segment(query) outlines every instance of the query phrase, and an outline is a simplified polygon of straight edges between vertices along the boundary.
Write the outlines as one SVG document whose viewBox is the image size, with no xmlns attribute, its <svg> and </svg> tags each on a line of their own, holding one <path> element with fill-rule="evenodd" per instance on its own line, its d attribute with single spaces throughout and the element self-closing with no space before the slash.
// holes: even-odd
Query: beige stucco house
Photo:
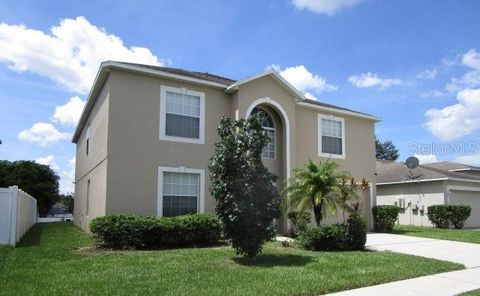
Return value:
<svg viewBox="0 0 480 296">
<path fill-rule="evenodd" d="M 472 210 L 471 215 L 465 223 L 465 227 L 480 227 L 480 168 L 451 162 L 440 162 L 421 165 L 417 168 L 410 170 L 402 163 L 377 160 L 377 197 L 376 204 L 381 205 L 397 205 L 401 207 L 398 223 L 402 225 L 411 225 L 432 227 L 431 223 L 428 218 L 428 206 L 447 204 L 461 204 L 470 206 Z"/>
<path fill-rule="evenodd" d="M 375 162 L 374 132 L 375 124 L 379 119 L 370 115 L 307 99 L 275 71 L 271 70 L 244 80 L 237 81 L 210 74 L 178 69 L 108 61 L 102 63 L 72 141 L 77 144 L 76 161 L 74 222 L 87 231 L 90 219 L 108 214 L 127 213 L 142 215 L 165 216 L 197 212 L 215 213 L 215 202 L 209 191 L 208 162 L 214 151 L 214 143 L 218 141 L 217 129 L 222 115 L 237 119 L 247 117 L 253 112 L 264 111 L 270 118 L 263 124 L 273 140 L 263 151 L 264 161 L 269 170 L 279 176 L 278 186 L 282 186 L 294 167 L 302 167 L 308 159 L 317 160 L 330 158 L 337 161 L 356 178 L 366 178 L 374 185 Z M 374 186 L 370 198 L 365 203 L 365 215 L 369 215 L 374 193 Z M 279 231 L 284 232 L 288 226 L 285 218 L 277 221 Z"/>
</svg>

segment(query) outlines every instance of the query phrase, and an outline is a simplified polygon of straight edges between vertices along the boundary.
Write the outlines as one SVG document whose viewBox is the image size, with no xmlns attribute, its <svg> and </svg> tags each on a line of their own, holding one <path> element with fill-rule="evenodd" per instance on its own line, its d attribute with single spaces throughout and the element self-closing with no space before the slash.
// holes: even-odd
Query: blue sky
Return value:
<svg viewBox="0 0 480 296">
<path fill-rule="evenodd" d="M 141 62 L 204 71 L 237 79 L 243 78 L 273 67 L 303 92 L 322 101 L 359 110 L 384 118 L 377 126 L 377 135 L 382 140 L 392 140 L 400 150 L 402 159 L 414 154 L 422 154 L 421 161 L 454 160 L 480 165 L 480 32 L 480 1 L 455 0 L 449 1 L 335 0 L 209 1 L 122 1 L 121 5 L 116 1 L 0 1 L 0 140 L 0 159 L 30 159 L 51 165 L 62 177 L 62 192 L 71 190 L 75 146 L 70 143 L 70 137 L 100 60 L 111 59 Z"/>
</svg>

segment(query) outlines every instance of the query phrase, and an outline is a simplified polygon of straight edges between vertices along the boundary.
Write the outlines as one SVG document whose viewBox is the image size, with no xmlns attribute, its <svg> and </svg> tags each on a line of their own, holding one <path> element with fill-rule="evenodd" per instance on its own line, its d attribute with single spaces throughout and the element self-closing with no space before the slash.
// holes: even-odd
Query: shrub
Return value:
<svg viewBox="0 0 480 296">
<path fill-rule="evenodd" d="M 301 246 L 307 250 L 322 251 L 349 250 L 361 250 L 365 247 L 367 232 L 367 224 L 364 219 L 356 215 L 352 215 L 345 224 L 321 225 L 305 231 L 301 233 L 298 239 Z"/>
<path fill-rule="evenodd" d="M 372 208 L 372 210 L 374 221 L 374 228 L 376 232 L 388 232 L 388 233 L 392 232 L 395 222 L 397 221 L 400 208 L 396 206 L 388 205 L 384 205 L 382 206 L 376 206 Z"/>
<path fill-rule="evenodd" d="M 429 218 L 433 225 L 437 228 L 449 228 L 451 222 L 455 228 L 460 229 L 464 227 L 464 223 L 471 213 L 471 207 L 463 205 L 436 205 L 428 207 L 428 214 Z"/>
<path fill-rule="evenodd" d="M 456 229 L 462 229 L 464 226 L 465 221 L 467 220 L 471 213 L 471 208 L 470 206 L 462 205 L 450 205 L 448 206 L 449 218 L 450 221 Z"/>
<path fill-rule="evenodd" d="M 220 238 L 221 230 L 221 223 L 215 216 L 204 214 L 196 214 L 183 216 L 158 218 L 152 217 L 142 217 L 130 215 L 110 215 L 93 219 L 90 225 L 90 229 L 95 239 L 100 246 L 109 248 L 120 249 L 153 249 L 177 247 L 205 246 L 217 243 Z"/>
<path fill-rule="evenodd" d="M 293 211 L 295 212 L 289 212 L 288 215 L 288 219 L 292 222 L 293 226 L 293 236 L 295 236 L 307 230 L 308 225 L 311 221 L 311 216 L 312 216 L 310 212 L 299 212 Z"/>
<path fill-rule="evenodd" d="M 367 222 L 359 215 L 351 215 L 347 221 L 347 245 L 350 249 L 355 250 L 359 250 L 363 249 L 366 243 L 368 228 Z"/>
<path fill-rule="evenodd" d="M 300 234 L 299 239 L 300 245 L 304 248 L 308 250 L 312 250 L 316 251 L 320 250 L 327 251 L 336 250 L 340 250 L 344 249 L 344 243 L 345 226 L 342 224 L 336 224 L 332 225 L 321 225 L 310 229 Z"/>
</svg>

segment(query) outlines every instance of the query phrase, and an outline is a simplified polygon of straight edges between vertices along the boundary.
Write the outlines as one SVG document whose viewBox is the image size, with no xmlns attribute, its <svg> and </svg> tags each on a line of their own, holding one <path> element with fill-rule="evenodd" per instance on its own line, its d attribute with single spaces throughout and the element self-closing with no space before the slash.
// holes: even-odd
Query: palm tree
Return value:
<svg viewBox="0 0 480 296">
<path fill-rule="evenodd" d="M 315 221 L 318 226 L 324 217 L 330 215 L 335 215 L 337 212 L 338 199 L 341 189 L 340 181 L 345 173 L 337 171 L 339 165 L 335 162 L 330 160 L 322 161 L 317 164 L 309 159 L 304 168 L 293 170 L 294 176 L 290 181 L 290 183 L 284 190 L 285 197 L 284 202 L 284 206 L 288 209 L 293 209 L 299 212 L 303 212 L 309 210 L 313 210 Z"/>
</svg>

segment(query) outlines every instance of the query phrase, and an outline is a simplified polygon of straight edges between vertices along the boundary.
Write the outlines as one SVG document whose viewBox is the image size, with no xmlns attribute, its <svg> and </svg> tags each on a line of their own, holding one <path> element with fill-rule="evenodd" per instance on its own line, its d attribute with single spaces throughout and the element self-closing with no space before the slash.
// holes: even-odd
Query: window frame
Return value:
<svg viewBox="0 0 480 296">
<path fill-rule="evenodd" d="M 270 142 L 266 145 L 270 144 L 273 144 L 273 153 L 274 157 L 267 157 L 263 156 L 264 150 L 262 150 L 262 157 L 260 158 L 267 160 L 276 160 L 277 156 L 277 122 L 276 124 L 275 119 L 272 114 L 272 113 L 258 106 L 257 106 L 252 109 L 252 113 L 255 108 L 256 108 L 266 113 L 268 117 L 270 117 L 271 120 L 273 124 L 273 127 L 267 127 L 263 126 L 263 121 L 262 123 L 262 127 L 265 131 L 269 131 L 273 132 L 273 142 Z"/>
<path fill-rule="evenodd" d="M 205 130 L 205 93 L 184 88 L 173 87 L 164 85 L 161 85 L 160 96 L 160 113 L 159 136 L 159 140 L 188 143 L 200 144 L 204 144 Z M 172 136 L 166 135 L 166 102 L 167 100 L 166 95 L 167 91 L 172 92 L 188 95 L 196 96 L 200 97 L 200 106 L 199 129 L 199 138 L 191 138 Z"/>
<path fill-rule="evenodd" d="M 334 158 L 341 159 L 345 159 L 346 155 L 345 144 L 346 140 L 345 129 L 345 119 L 341 117 L 337 117 L 333 115 L 319 114 L 318 115 L 318 128 L 317 132 L 318 142 L 318 153 L 319 157 Z M 324 153 L 322 150 L 322 119 L 326 119 L 328 120 L 340 122 L 342 127 L 341 131 L 342 133 L 342 154 Z"/>
<path fill-rule="evenodd" d="M 205 170 L 201 169 L 187 168 L 182 166 L 178 167 L 164 167 L 160 166 L 158 169 L 158 174 L 157 179 L 158 179 L 157 202 L 157 217 L 163 217 L 163 184 L 164 172 L 182 173 L 193 174 L 199 174 L 199 199 L 197 202 L 197 213 L 204 213 L 205 201 Z"/>
</svg>

